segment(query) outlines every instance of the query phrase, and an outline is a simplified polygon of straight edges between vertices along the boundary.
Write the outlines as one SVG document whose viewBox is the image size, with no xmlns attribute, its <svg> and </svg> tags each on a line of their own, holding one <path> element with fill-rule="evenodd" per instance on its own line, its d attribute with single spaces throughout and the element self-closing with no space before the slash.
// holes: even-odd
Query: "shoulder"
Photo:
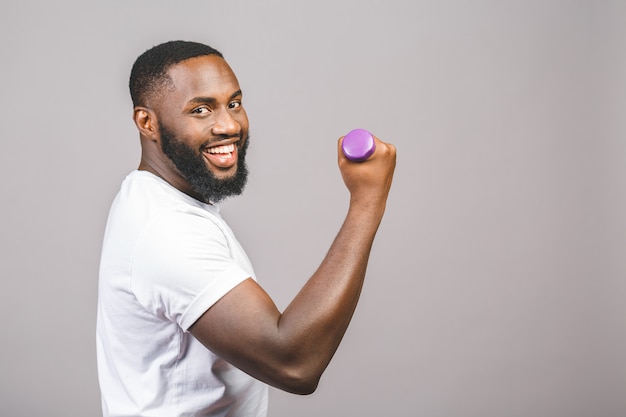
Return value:
<svg viewBox="0 0 626 417">
<path fill-rule="evenodd" d="M 196 216 L 208 219 L 219 218 L 219 210 L 195 199 L 178 190 L 164 180 L 146 171 L 132 171 L 124 180 L 117 195 L 112 203 L 109 222 L 114 221 L 119 218 L 138 224 L 144 225 L 150 222 L 156 217 L 165 217 L 169 216 L 179 220 L 188 216 Z"/>
<path fill-rule="evenodd" d="M 145 171 L 134 171 L 125 178 L 111 207 L 105 232 L 104 249 L 125 253 L 128 258 L 139 244 L 146 245 L 155 249 L 162 247 L 166 250 L 173 249 L 180 245 L 206 244 L 206 239 L 221 242 L 225 240 L 227 227 L 221 218 L 218 210 L 194 199 L 179 191 L 163 180 Z"/>
</svg>

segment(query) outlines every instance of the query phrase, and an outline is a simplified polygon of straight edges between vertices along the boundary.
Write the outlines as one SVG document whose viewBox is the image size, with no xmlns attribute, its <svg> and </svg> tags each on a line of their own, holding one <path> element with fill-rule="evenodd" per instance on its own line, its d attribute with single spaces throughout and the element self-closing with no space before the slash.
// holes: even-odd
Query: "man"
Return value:
<svg viewBox="0 0 626 417">
<path fill-rule="evenodd" d="M 216 203 L 243 190 L 247 174 L 245 155 L 248 144 L 248 120 L 242 104 L 242 92 L 235 75 L 218 51 L 203 44 L 175 41 L 156 46 L 138 57 L 131 72 L 130 83 L 135 123 L 139 131 L 142 153 L 138 169 L 127 176 L 111 207 L 103 244 L 100 272 L 97 335 L 98 366 L 104 416 L 263 416 L 267 413 L 267 384 L 293 393 L 308 394 L 315 390 L 322 373 L 336 350 L 352 316 L 359 297 L 374 236 L 382 218 L 395 166 L 395 148 L 376 139 L 376 152 L 366 163 L 349 162 L 339 151 L 339 166 L 350 195 L 349 210 L 343 225 L 322 264 L 282 314 L 258 283 L 248 258 L 219 213 Z"/>
</svg>

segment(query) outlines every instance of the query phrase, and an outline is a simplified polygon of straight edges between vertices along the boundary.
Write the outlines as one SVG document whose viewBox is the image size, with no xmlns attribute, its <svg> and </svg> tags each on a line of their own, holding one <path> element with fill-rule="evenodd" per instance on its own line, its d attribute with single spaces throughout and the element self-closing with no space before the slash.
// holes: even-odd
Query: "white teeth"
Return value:
<svg viewBox="0 0 626 417">
<path fill-rule="evenodd" d="M 208 152 L 212 154 L 223 154 L 232 153 L 235 149 L 235 144 L 231 144 L 229 145 L 218 146 L 214 147 L 208 148 Z"/>
</svg>

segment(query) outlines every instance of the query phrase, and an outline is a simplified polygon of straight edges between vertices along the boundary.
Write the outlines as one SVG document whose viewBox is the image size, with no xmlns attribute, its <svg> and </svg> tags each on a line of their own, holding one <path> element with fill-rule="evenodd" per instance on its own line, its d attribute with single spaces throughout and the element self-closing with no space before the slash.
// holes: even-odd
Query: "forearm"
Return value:
<svg viewBox="0 0 626 417">
<path fill-rule="evenodd" d="M 289 305 L 280 318 L 278 328 L 279 335 L 291 352 L 298 352 L 293 360 L 302 367 L 301 371 L 312 378 L 319 377 L 333 356 L 346 330 L 354 312 L 359 298 L 373 241 L 384 211 L 384 203 L 363 204 L 352 202 L 344 223 L 321 265 Z"/>
</svg>

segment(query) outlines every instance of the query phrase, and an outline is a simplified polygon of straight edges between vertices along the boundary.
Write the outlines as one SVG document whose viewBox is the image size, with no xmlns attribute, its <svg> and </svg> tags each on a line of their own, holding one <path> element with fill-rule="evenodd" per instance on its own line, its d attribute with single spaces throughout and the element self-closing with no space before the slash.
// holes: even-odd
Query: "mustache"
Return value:
<svg viewBox="0 0 626 417">
<path fill-rule="evenodd" d="M 232 135 L 220 135 L 212 137 L 205 142 L 201 145 L 201 149 L 203 150 L 208 148 L 219 142 L 232 139 L 237 139 L 238 141 L 235 146 L 241 147 L 241 144 L 249 139 L 249 134 L 246 132 L 245 137 L 242 131 L 241 133 Z"/>
</svg>

